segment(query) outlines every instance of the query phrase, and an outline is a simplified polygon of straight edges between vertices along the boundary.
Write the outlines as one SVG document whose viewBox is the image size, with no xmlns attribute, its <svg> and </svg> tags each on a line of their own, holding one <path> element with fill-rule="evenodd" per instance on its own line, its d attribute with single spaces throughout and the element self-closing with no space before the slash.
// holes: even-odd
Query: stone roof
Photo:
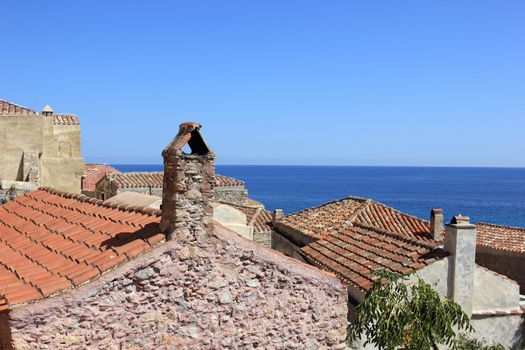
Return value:
<svg viewBox="0 0 525 350">
<path fill-rule="evenodd" d="M 356 224 L 355 226 L 335 229 L 321 239 L 299 249 L 298 253 L 308 262 L 320 268 L 334 273 L 344 282 L 349 284 L 363 292 L 365 292 L 371 288 L 376 277 L 373 272 L 380 269 L 384 269 L 401 274 L 405 274 L 424 267 L 435 261 L 445 258 L 446 253 L 433 245 L 398 234 L 367 226 Z"/>
<path fill-rule="evenodd" d="M 477 234 L 477 245 L 497 250 L 506 251 L 516 253 L 525 254 L 525 228 L 507 226 L 482 222 L 476 224 Z"/>
<path fill-rule="evenodd" d="M 271 231 L 272 213 L 264 208 L 260 208 L 240 205 L 227 202 L 221 202 L 221 203 L 232 207 L 242 212 L 246 215 L 247 226 L 253 226 L 254 230 L 254 233 L 263 233 Z"/>
<path fill-rule="evenodd" d="M 17 104 L 0 99 L 0 115 L 16 116 L 41 115 L 37 111 Z M 80 125 L 80 124 L 76 115 L 70 114 L 65 114 L 56 113 L 52 114 L 53 120 L 53 125 Z"/>
<path fill-rule="evenodd" d="M 139 255 L 164 241 L 159 225 L 161 211 L 137 207 L 104 205 L 101 200 L 91 199 L 85 196 L 67 193 L 48 188 L 41 188 L 16 198 L 0 207 L 0 300 L 0 310 L 9 308 L 14 305 L 34 301 L 83 284 L 101 275 L 118 265 Z"/>
<path fill-rule="evenodd" d="M 332 232 L 356 224 L 360 224 L 399 234 L 405 237 L 415 239 L 426 242 L 434 242 L 430 233 L 430 229 L 429 222 L 408 214 L 399 211 L 384 204 L 369 199 L 353 196 L 349 196 L 340 200 L 330 202 L 314 207 L 305 209 L 295 213 L 287 215 L 278 220 L 279 227 L 290 228 L 301 232 L 306 235 L 317 239 L 321 239 L 328 236 Z"/>
<path fill-rule="evenodd" d="M 142 187 L 163 188 L 163 172 L 119 172 L 113 176 L 112 183 L 118 188 L 137 188 Z M 244 182 L 237 179 L 216 174 L 215 177 L 217 187 L 236 186 L 243 186 Z"/>
</svg>

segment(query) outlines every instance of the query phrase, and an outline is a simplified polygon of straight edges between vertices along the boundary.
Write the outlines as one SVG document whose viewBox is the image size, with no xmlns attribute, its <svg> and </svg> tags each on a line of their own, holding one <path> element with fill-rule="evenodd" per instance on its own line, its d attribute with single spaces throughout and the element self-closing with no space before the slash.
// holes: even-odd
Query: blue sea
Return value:
<svg viewBox="0 0 525 350">
<path fill-rule="evenodd" d="M 484 221 L 514 226 L 525 226 L 525 168 L 394 167 L 342 166 L 249 166 L 217 165 L 216 173 L 244 180 L 250 197 L 260 201 L 270 210 L 279 208 L 284 209 L 285 213 L 290 213 L 328 201 L 342 198 L 349 195 L 371 198 L 413 215 L 427 219 L 431 208 L 443 208 L 447 220 L 454 215 L 461 214 L 470 216 L 472 222 Z M 162 171 L 162 165 L 113 165 L 121 171 Z"/>
</svg>

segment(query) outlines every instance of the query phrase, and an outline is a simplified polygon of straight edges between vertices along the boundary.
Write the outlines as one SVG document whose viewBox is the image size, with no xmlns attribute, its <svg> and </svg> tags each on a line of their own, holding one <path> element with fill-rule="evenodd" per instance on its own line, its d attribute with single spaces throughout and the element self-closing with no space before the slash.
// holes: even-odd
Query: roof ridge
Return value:
<svg viewBox="0 0 525 350">
<path fill-rule="evenodd" d="M 16 103 L 8 101 L 4 99 L 0 99 L 0 102 L 3 102 L 13 106 L 16 107 L 27 110 L 37 115 L 40 114 L 35 110 L 33 109 Z"/>
<path fill-rule="evenodd" d="M 131 171 L 129 172 L 123 171 L 118 173 L 120 175 L 127 175 L 144 174 L 156 174 L 165 173 L 162 171 Z"/>
<path fill-rule="evenodd" d="M 162 211 L 158 209 L 151 208 L 139 206 L 126 205 L 118 204 L 114 204 L 104 203 L 104 201 L 95 198 L 91 198 L 84 195 L 61 191 L 50 187 L 40 187 L 37 189 L 66 198 L 73 199 L 78 201 L 92 204 L 112 209 L 116 209 L 128 212 L 133 212 L 142 214 L 147 215 L 160 217 L 162 215 Z M 31 192 L 26 193 L 30 194 Z"/>
<path fill-rule="evenodd" d="M 341 202 L 348 199 L 365 202 L 371 199 L 367 198 L 349 195 L 342 198 L 333 200 L 314 206 L 302 209 L 292 213 L 285 215 L 285 217 L 287 216 L 294 215 L 301 212 L 308 210 L 314 209 L 329 205 L 330 204 Z"/>
<path fill-rule="evenodd" d="M 409 217 L 429 223 L 430 221 L 423 219 L 414 215 L 409 214 L 400 210 L 378 201 L 371 199 L 370 198 L 371 202 L 372 203 L 388 208 L 395 212 L 396 212 L 404 216 Z"/>
<path fill-rule="evenodd" d="M 250 220 L 247 224 L 247 226 L 253 226 L 256 221 L 256 220 L 258 216 L 262 211 L 262 208 L 257 208 L 255 212 Z"/>
<path fill-rule="evenodd" d="M 75 116 L 75 117 L 78 115 L 71 113 L 63 113 L 53 112 L 52 116 Z"/>
<path fill-rule="evenodd" d="M 410 243 L 434 250 L 435 249 L 437 249 L 437 245 L 433 245 L 407 236 L 402 235 L 373 226 L 370 226 L 360 223 L 355 222 L 353 227 L 357 227 L 374 231 L 378 233 L 384 234 L 394 238 L 399 239 L 405 242 Z"/>
<path fill-rule="evenodd" d="M 487 222 L 478 222 L 474 224 L 476 225 L 487 226 L 499 227 L 504 228 L 508 228 L 523 231 L 525 232 L 525 227 L 512 226 L 500 224 L 491 223 Z"/>
</svg>

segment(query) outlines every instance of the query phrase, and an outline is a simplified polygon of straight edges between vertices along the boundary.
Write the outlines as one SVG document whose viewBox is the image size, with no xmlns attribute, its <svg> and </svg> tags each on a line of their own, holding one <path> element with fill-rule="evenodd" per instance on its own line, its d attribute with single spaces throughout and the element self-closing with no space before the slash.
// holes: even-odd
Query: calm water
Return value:
<svg viewBox="0 0 525 350">
<path fill-rule="evenodd" d="M 525 168 L 456 168 L 412 167 L 294 166 L 217 166 L 218 173 L 244 180 L 250 196 L 264 203 L 267 209 L 271 210 L 281 208 L 290 213 L 331 200 L 341 198 L 350 194 L 374 199 L 416 216 L 428 218 L 430 209 L 434 207 L 442 207 L 448 220 L 451 216 L 459 213 L 470 216 L 472 221 L 485 221 L 516 226 L 525 226 Z M 162 165 L 114 165 L 122 171 L 155 171 L 162 170 Z"/>
</svg>

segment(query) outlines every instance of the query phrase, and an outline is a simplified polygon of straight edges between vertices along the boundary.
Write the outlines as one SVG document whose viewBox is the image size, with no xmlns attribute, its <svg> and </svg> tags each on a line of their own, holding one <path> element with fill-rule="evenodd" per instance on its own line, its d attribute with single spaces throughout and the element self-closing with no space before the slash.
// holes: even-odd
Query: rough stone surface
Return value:
<svg viewBox="0 0 525 350">
<path fill-rule="evenodd" d="M 220 187 L 215 187 L 214 192 L 214 196 L 216 201 L 236 204 L 239 205 L 245 205 L 247 198 L 247 190 L 242 186 L 222 186 Z"/>
<path fill-rule="evenodd" d="M 154 251 L 108 274 L 101 279 L 68 294 L 11 311 L 12 338 L 16 349 L 83 349 L 87 348 L 108 349 L 320 349 L 343 348 L 346 334 L 346 290 L 335 277 L 326 274 L 241 238 L 216 225 L 214 233 L 166 243 Z"/>
</svg>

